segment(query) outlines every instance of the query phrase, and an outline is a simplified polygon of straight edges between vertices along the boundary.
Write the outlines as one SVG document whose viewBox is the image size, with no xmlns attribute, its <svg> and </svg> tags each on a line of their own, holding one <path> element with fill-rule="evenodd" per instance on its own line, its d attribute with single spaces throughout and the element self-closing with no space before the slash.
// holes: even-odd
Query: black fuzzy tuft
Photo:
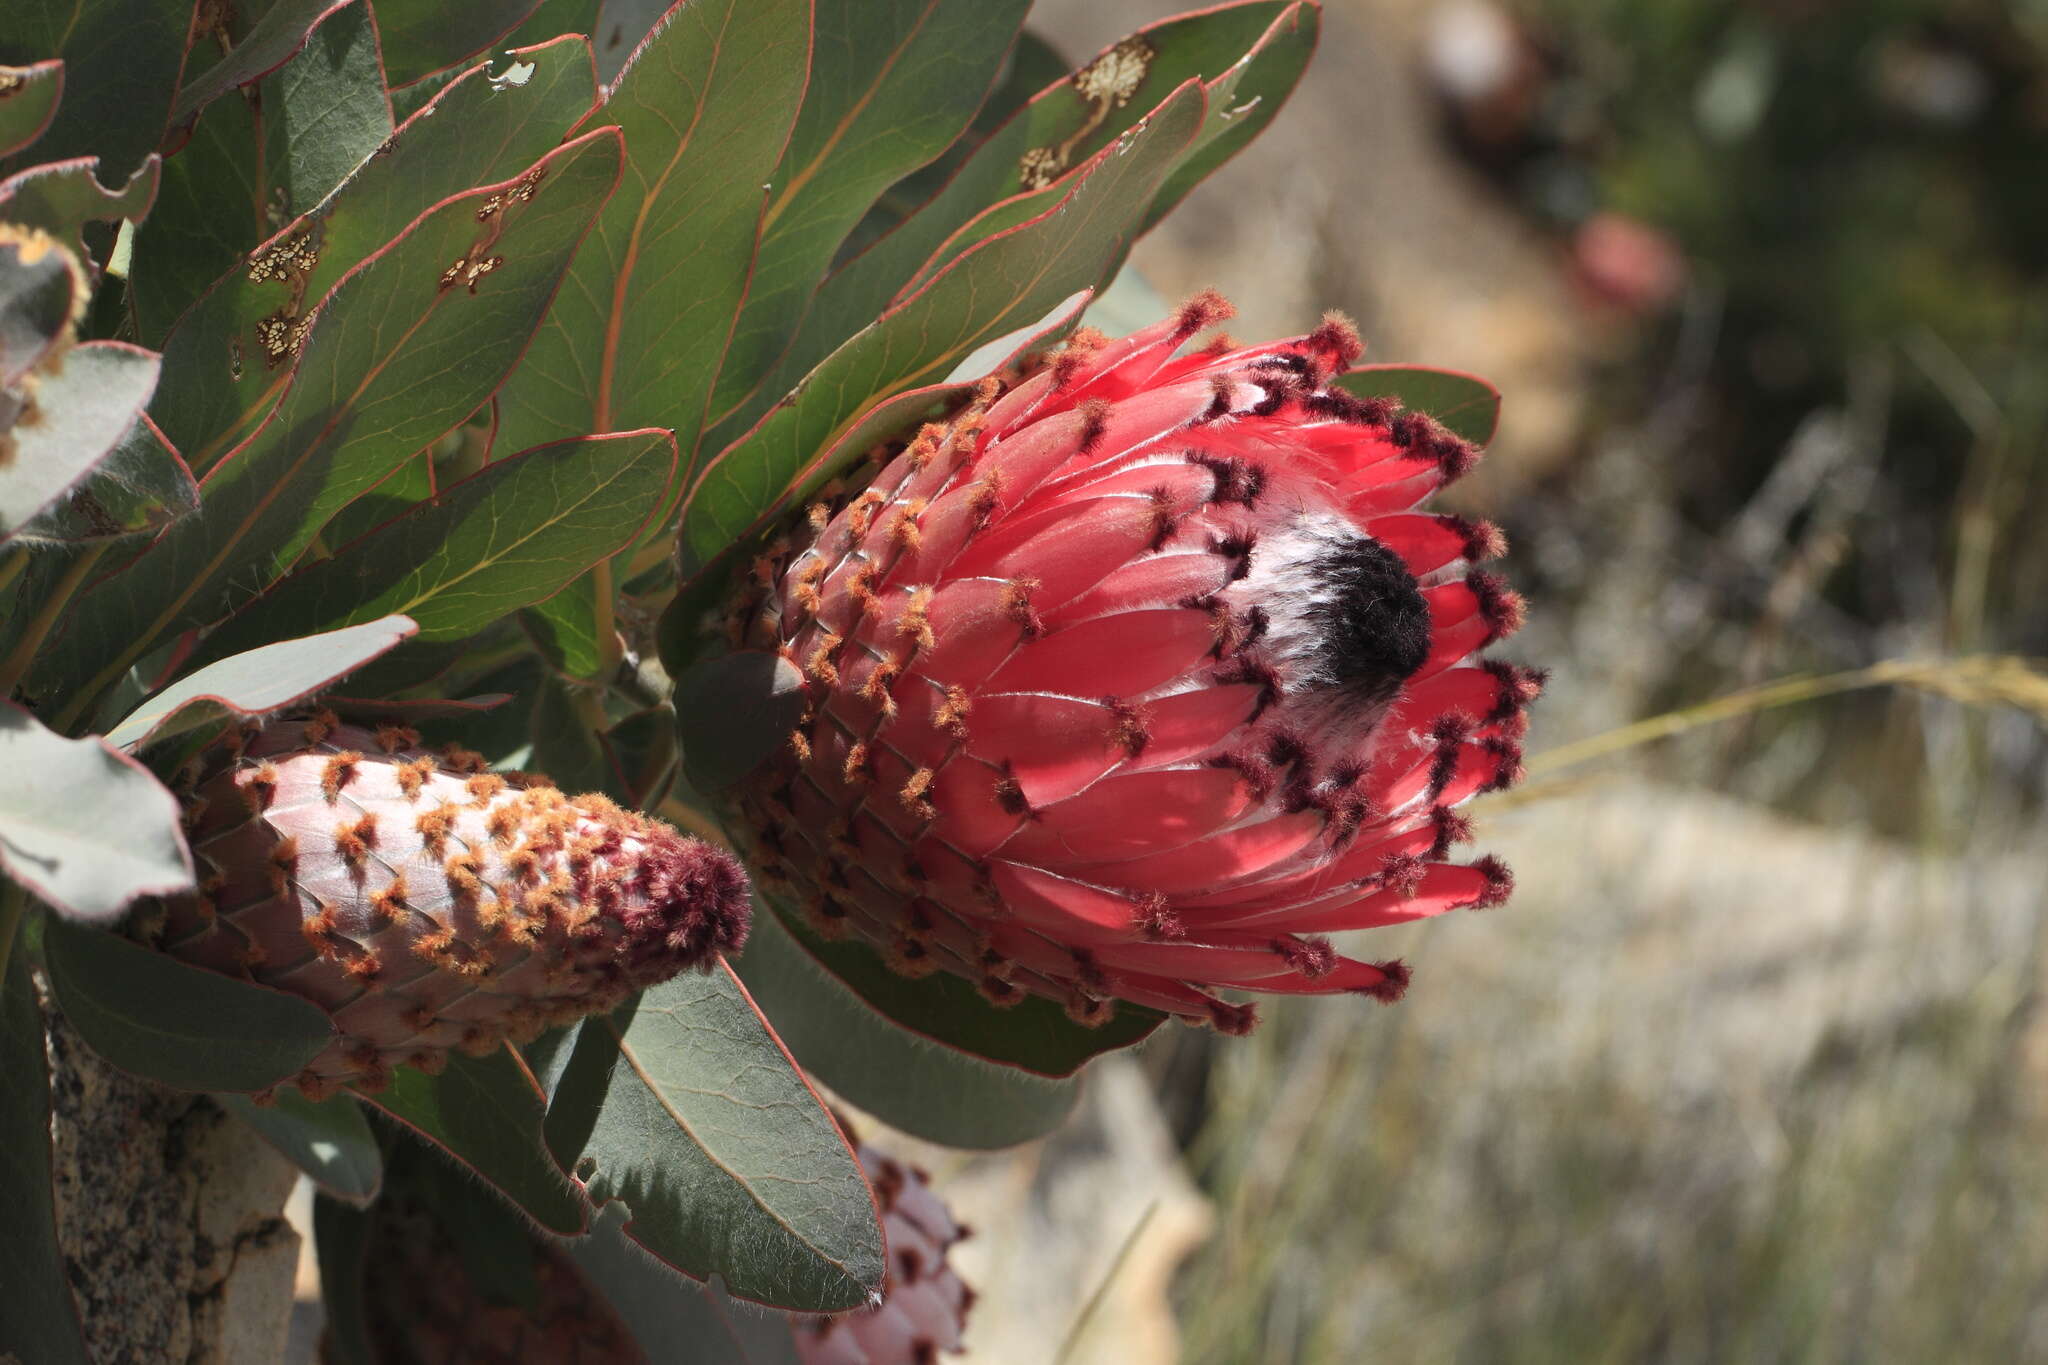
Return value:
<svg viewBox="0 0 2048 1365">
<path fill-rule="evenodd" d="M 1323 662 L 1340 687 L 1370 704 L 1390 700 L 1427 659 L 1432 638 L 1429 610 L 1416 582 L 1399 555 L 1368 536 L 1344 544 L 1330 547 L 1308 567 L 1325 588 L 1310 614 L 1320 637 Z"/>
</svg>

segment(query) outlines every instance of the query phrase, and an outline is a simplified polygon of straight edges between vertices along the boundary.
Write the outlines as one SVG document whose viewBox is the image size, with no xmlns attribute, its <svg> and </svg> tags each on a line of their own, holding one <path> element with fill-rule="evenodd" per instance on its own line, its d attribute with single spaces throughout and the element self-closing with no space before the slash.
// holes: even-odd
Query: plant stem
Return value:
<svg viewBox="0 0 2048 1365">
<path fill-rule="evenodd" d="M 19 937 L 26 907 L 27 896 L 24 889 L 12 882 L 0 882 L 0 990 L 4 990 L 8 967 L 15 940 Z"/>
<path fill-rule="evenodd" d="M 0 558 L 0 592 L 4 592 L 22 572 L 28 564 L 29 553 L 25 547 L 17 546 Z"/>
<path fill-rule="evenodd" d="M 9 696 L 32 666 L 37 652 L 87 576 L 106 552 L 111 542 L 103 540 L 79 555 L 65 571 L 48 598 L 30 621 L 11 654 L 0 665 L 0 697 Z"/>
<path fill-rule="evenodd" d="M 600 664 L 596 676 L 603 678 L 615 675 L 625 654 L 617 629 L 614 604 L 615 586 L 611 560 L 607 557 L 591 569 L 595 610 L 594 633 Z"/>
</svg>

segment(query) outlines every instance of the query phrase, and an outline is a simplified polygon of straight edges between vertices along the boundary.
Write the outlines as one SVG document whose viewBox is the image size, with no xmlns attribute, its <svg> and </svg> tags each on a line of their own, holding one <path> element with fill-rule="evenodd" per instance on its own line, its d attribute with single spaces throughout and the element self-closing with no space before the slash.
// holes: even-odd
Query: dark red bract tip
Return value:
<svg viewBox="0 0 2048 1365">
<path fill-rule="evenodd" d="M 1399 1001 L 1405 994 L 1411 980 L 1411 969 L 1403 961 L 1396 959 L 1370 964 L 1382 974 L 1382 980 L 1374 985 L 1360 988 L 1358 992 L 1369 996 L 1382 1004 L 1390 1005 Z"/>
<path fill-rule="evenodd" d="M 1320 362 L 1319 367 L 1326 376 L 1347 369 L 1364 354 L 1365 347 L 1354 324 L 1342 313 L 1333 311 L 1325 314 L 1321 324 L 1304 339 L 1305 348 Z"/>
<path fill-rule="evenodd" d="M 1477 446 L 1447 432 L 1438 431 L 1430 438 L 1428 452 L 1441 469 L 1445 483 L 1454 482 L 1469 473 L 1480 462 L 1481 452 Z"/>
<path fill-rule="evenodd" d="M 1328 940 L 1320 936 L 1290 936 L 1273 939 L 1271 947 L 1292 969 L 1311 980 L 1325 976 L 1337 968 L 1338 955 Z"/>
<path fill-rule="evenodd" d="M 1213 289 L 1203 289 L 1183 303 L 1175 316 L 1174 331 L 1178 337 L 1185 338 L 1205 329 L 1227 321 L 1235 316 L 1234 306 L 1219 292 Z"/>
<path fill-rule="evenodd" d="M 1479 611 L 1489 629 L 1488 645 L 1516 632 L 1524 622 L 1526 609 L 1524 599 L 1508 587 L 1504 579 L 1490 572 L 1476 571 L 1467 576 L 1466 583 L 1477 599 Z"/>
<path fill-rule="evenodd" d="M 1467 561 L 1477 563 L 1501 557 L 1507 552 L 1507 538 L 1499 527 L 1487 521 L 1457 517 L 1452 519 L 1452 527 L 1464 540 L 1462 554 Z"/>
<path fill-rule="evenodd" d="M 1472 903 L 1472 909 L 1491 909 L 1504 903 L 1511 897 L 1514 887 L 1514 879 L 1511 871 L 1503 860 L 1493 855 L 1487 855 L 1471 865 L 1485 878 L 1486 885 L 1479 898 Z"/>
<path fill-rule="evenodd" d="M 1211 999 L 1207 1005 L 1212 1026 L 1220 1033 L 1230 1036 L 1247 1036 L 1257 1027 L 1258 1017 L 1256 1005 L 1251 1003 L 1235 1003 Z"/>
<path fill-rule="evenodd" d="M 1411 854 L 1392 854 L 1382 862 L 1378 875 L 1382 887 L 1402 897 L 1409 897 L 1418 893 L 1426 865 L 1423 859 Z"/>
</svg>

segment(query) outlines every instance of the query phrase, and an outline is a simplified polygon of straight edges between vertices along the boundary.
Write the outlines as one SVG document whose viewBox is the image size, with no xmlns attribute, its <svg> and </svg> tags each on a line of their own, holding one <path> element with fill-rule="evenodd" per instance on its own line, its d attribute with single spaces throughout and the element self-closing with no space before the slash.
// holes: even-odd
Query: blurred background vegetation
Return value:
<svg viewBox="0 0 2048 1365">
<path fill-rule="evenodd" d="M 1523 888 L 1505 910 L 1376 935 L 1372 951 L 1409 956 L 1417 983 L 1399 1007 L 1280 1001 L 1248 1042 L 1177 1030 L 1147 1046 L 1137 1100 L 1111 1067 L 1072 1132 L 1026 1152 L 938 1167 L 982 1225 L 978 1359 L 1027 1362 L 2048 1361 L 2048 1019 L 2041 1015 L 2048 725 L 2048 2 L 2011 0 L 1328 0 L 1321 56 L 1287 114 L 1141 247 L 1134 266 L 1168 298 L 1214 283 L 1239 302 L 1241 336 L 1299 333 L 1327 306 L 1351 312 L 1382 359 L 1470 368 L 1506 394 L 1501 436 L 1461 503 L 1504 524 L 1533 623 L 1507 651 L 1555 671 L 1533 731 L 1530 785 L 1476 810 L 1482 847 L 1510 857 Z M 1043 0 L 1036 27 L 1069 56 L 1179 7 L 1174 0 Z M 1144 1185 L 1111 1149 L 1155 1139 L 1185 1174 Z M 1039 1283 L 1069 1245 L 1077 1284 Z"/>
</svg>

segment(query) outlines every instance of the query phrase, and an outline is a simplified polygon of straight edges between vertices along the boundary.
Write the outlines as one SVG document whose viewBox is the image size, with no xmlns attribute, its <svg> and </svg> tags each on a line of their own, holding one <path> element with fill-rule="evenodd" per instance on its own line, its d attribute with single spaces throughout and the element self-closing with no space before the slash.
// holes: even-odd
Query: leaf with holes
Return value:
<svg viewBox="0 0 2048 1365">
<path fill-rule="evenodd" d="M 766 183 L 782 155 L 804 87 L 809 41 L 809 0 L 694 0 L 673 10 L 641 47 L 595 118 L 620 125 L 629 151 L 624 179 L 574 264 L 570 285 L 502 394 L 500 439 L 516 448 L 587 432 L 658 426 L 673 429 L 688 466 L 710 389 L 746 288 Z"/>
<path fill-rule="evenodd" d="M 145 218 L 157 194 L 162 165 L 154 153 L 119 188 L 110 188 L 99 179 L 100 162 L 91 157 L 37 166 L 0 181 L 0 220 L 45 230 L 83 260 L 89 257 L 79 230 L 87 222 Z"/>
<path fill-rule="evenodd" d="M 884 1279 L 883 1246 L 872 1197 L 846 1142 L 728 968 L 671 979 L 611 1015 L 585 1020 L 549 1107 L 548 1139 L 559 1160 L 578 1171 L 593 1201 L 621 1200 L 631 1212 L 625 1235 L 666 1263 L 698 1279 L 717 1272 L 737 1296 L 796 1311 L 827 1312 L 859 1307 Z"/>
<path fill-rule="evenodd" d="M 359 2 L 338 7 L 304 41 L 303 48 L 257 82 L 250 97 L 214 101 L 180 137 L 165 168 L 161 204 L 136 233 L 130 276 L 139 336 L 154 343 L 195 299 L 275 229 L 279 222 L 309 210 L 389 136 L 391 119 L 379 69 L 375 27 L 368 6 Z M 261 28 L 291 5 L 275 7 L 256 26 Z"/>
<path fill-rule="evenodd" d="M 86 921 L 111 921 L 141 896 L 170 894 L 194 888 L 193 864 L 180 829 L 177 802 L 144 767 L 96 737 L 68 739 L 51 731 L 15 703 L 0 700 L 0 770 L 9 776 L 0 787 L 0 870 L 60 912 Z"/>
<path fill-rule="evenodd" d="M 201 514 L 178 523 L 122 573 L 82 596 L 71 627 L 40 660 L 30 686 L 41 695 L 82 685 L 94 697 L 166 634 L 223 618 L 281 576 L 336 511 L 387 477 L 422 447 L 459 424 L 496 389 L 544 315 L 582 234 L 616 181 L 621 150 L 616 129 L 595 130 L 555 150 L 521 178 L 447 200 L 341 283 L 306 327 L 277 340 L 285 353 L 304 347 L 288 388 L 263 426 L 203 479 Z"/>
<path fill-rule="evenodd" d="M 520 25 L 538 5 L 539 0 L 377 0 L 376 7 L 388 79 L 393 88 L 404 86 L 479 55 Z"/>
<path fill-rule="evenodd" d="M 409 118 L 326 202 L 267 238 L 249 265 L 218 279 L 170 331 L 163 344 L 166 381 L 152 406 L 152 416 L 201 475 L 266 413 L 289 378 L 289 368 L 268 364 L 261 338 L 266 318 L 306 316 L 345 277 L 451 194 L 515 177 L 563 140 L 563 134 L 595 102 L 596 84 L 587 44 L 570 36 L 520 53 L 531 69 L 519 84 L 494 82 L 488 67 L 478 66 L 447 85 L 426 109 Z M 170 327 L 185 294 L 167 290 L 161 303 L 145 308 L 151 234 L 169 230 L 153 220 L 137 232 L 139 308 L 147 337 Z M 199 127 L 203 135 L 219 112 L 211 110 Z M 200 216 L 193 218 L 208 234 L 216 230 Z"/>
</svg>

